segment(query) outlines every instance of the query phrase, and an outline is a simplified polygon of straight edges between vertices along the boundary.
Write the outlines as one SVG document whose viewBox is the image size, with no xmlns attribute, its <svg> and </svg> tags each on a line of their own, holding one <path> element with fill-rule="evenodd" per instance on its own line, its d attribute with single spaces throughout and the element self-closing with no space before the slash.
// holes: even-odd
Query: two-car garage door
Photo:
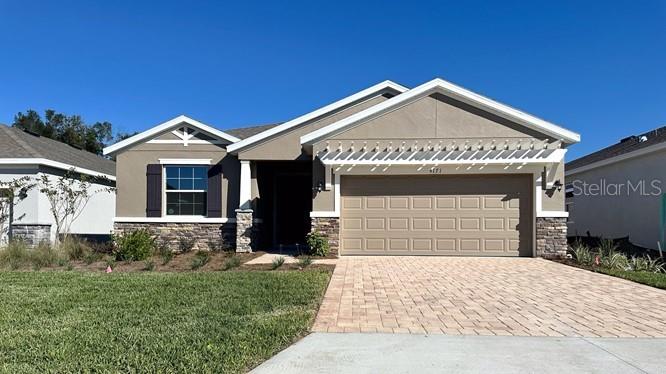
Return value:
<svg viewBox="0 0 666 374">
<path fill-rule="evenodd" d="M 342 206 L 340 230 L 341 240 L 341 255 L 449 255 L 502 256 L 531 256 L 532 221 L 531 176 L 527 175 L 439 176 L 349 176 L 341 176 L 341 192 Z"/>
</svg>

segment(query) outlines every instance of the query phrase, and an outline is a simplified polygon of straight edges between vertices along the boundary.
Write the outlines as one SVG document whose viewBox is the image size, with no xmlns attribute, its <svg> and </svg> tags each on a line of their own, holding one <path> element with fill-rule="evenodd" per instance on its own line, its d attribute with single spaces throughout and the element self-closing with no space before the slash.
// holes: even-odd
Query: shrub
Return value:
<svg viewBox="0 0 666 374">
<path fill-rule="evenodd" d="M 241 262 L 240 257 L 238 256 L 232 256 L 224 261 L 223 266 L 223 270 L 228 270 L 240 266 Z"/>
<path fill-rule="evenodd" d="M 67 255 L 70 260 L 83 260 L 86 256 L 92 252 L 92 250 L 85 239 L 75 238 L 77 237 L 68 236 L 59 245 L 61 250 Z"/>
<path fill-rule="evenodd" d="M 126 232 L 121 235 L 114 236 L 114 240 L 116 244 L 114 251 L 115 260 L 134 261 L 146 260 L 155 250 L 155 240 L 146 229 L 141 229 L 128 232 Z"/>
<path fill-rule="evenodd" d="M 628 261 L 627 257 L 623 254 L 618 252 L 611 252 L 601 257 L 601 266 L 609 269 L 622 270 L 626 268 Z"/>
<path fill-rule="evenodd" d="M 303 268 L 304 268 L 312 264 L 312 260 L 311 257 L 307 256 L 304 256 L 299 258 L 299 266 Z"/>
<path fill-rule="evenodd" d="M 0 253 L 0 264 L 4 266 L 8 266 L 10 269 L 14 270 L 22 267 L 29 263 L 30 259 L 30 254 L 27 247 L 26 243 L 22 240 L 13 240 L 7 244 L 7 245 Z"/>
<path fill-rule="evenodd" d="M 660 263 L 660 259 L 652 259 L 648 254 L 647 257 L 632 257 L 628 262 L 627 269 L 634 271 L 642 271 L 647 272 L 660 273 L 664 272 L 664 265 Z"/>
<path fill-rule="evenodd" d="M 102 259 L 103 255 L 102 253 L 94 252 L 90 252 L 84 256 L 84 262 L 88 265 L 89 265 Z"/>
<path fill-rule="evenodd" d="M 272 269 L 275 270 L 283 265 L 285 261 L 285 259 L 283 256 L 279 256 L 272 260 Z"/>
<path fill-rule="evenodd" d="M 103 242 L 89 242 L 87 243 L 93 252 L 103 254 L 112 254 L 114 249 L 114 246 L 112 241 L 105 241 Z"/>
<path fill-rule="evenodd" d="M 179 251 L 182 253 L 186 253 L 190 252 L 193 248 L 196 242 L 196 239 L 183 237 L 184 238 L 180 238 L 179 243 Z"/>
<path fill-rule="evenodd" d="M 162 265 L 166 265 L 167 264 L 173 259 L 174 255 L 173 251 L 172 251 L 167 242 L 161 241 L 160 242 L 156 244 L 155 254 L 157 254 L 162 260 Z"/>
<path fill-rule="evenodd" d="M 202 267 L 207 264 L 210 260 L 210 253 L 206 251 L 198 251 L 195 255 L 192 261 L 191 265 L 191 269 L 194 270 L 198 269 Z"/>
<path fill-rule="evenodd" d="M 116 261 L 114 257 L 112 256 L 110 256 L 105 259 L 105 264 L 107 267 L 111 267 L 112 269 L 115 267 Z"/>
<path fill-rule="evenodd" d="M 594 256 L 590 250 L 587 246 L 580 242 L 575 242 L 572 248 L 572 254 L 574 259 L 577 263 L 582 265 L 591 266 L 594 260 Z"/>
<path fill-rule="evenodd" d="M 60 261 L 65 259 L 57 249 L 53 248 L 50 244 L 44 242 L 41 243 L 35 248 L 29 252 L 30 261 L 32 262 L 33 268 L 37 270 L 60 262 Z"/>
<path fill-rule="evenodd" d="M 144 262 L 144 266 L 143 270 L 146 271 L 153 271 L 155 266 L 154 262 L 151 260 L 147 260 Z"/>
<path fill-rule="evenodd" d="M 327 238 L 321 234 L 317 232 L 312 232 L 306 235 L 306 242 L 309 248 L 310 255 L 317 256 L 325 256 L 329 253 L 330 247 Z"/>
<path fill-rule="evenodd" d="M 599 245 L 598 250 L 599 254 L 601 257 L 610 256 L 616 252 L 618 248 L 618 245 L 611 239 L 601 239 Z"/>
</svg>

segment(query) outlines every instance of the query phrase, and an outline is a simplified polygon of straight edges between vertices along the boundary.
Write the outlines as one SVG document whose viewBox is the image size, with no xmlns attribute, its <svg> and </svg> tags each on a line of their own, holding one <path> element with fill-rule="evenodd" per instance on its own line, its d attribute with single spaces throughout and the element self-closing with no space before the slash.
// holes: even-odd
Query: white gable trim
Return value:
<svg viewBox="0 0 666 374">
<path fill-rule="evenodd" d="M 79 167 L 44 158 L 5 158 L 0 160 L 0 165 L 41 165 L 51 167 L 62 170 L 70 171 L 70 170 L 76 173 L 89 175 L 89 176 L 106 178 L 112 181 L 117 181 L 115 176 Z"/>
<path fill-rule="evenodd" d="M 476 107 L 515 122 L 542 133 L 561 139 L 567 143 L 575 143 L 580 141 L 580 135 L 576 133 L 485 97 L 443 80 L 436 78 L 391 99 L 301 137 L 301 144 L 312 144 L 344 129 L 377 117 L 422 98 L 438 92 Z"/>
<path fill-rule="evenodd" d="M 407 88 L 391 81 L 387 80 L 330 104 L 308 113 L 289 121 L 247 138 L 228 146 L 227 150 L 232 153 L 236 153 L 242 149 L 260 141 L 290 129 L 338 109 L 375 94 L 384 90 L 390 89 L 402 93 L 407 91 Z"/>
<path fill-rule="evenodd" d="M 181 115 L 177 117 L 136 135 L 107 147 L 103 151 L 104 155 L 112 154 L 117 152 L 136 143 L 143 141 L 159 134 L 179 124 L 183 123 L 216 137 L 227 140 L 233 143 L 239 141 L 240 139 L 212 127 L 201 122 L 195 120 L 184 115 Z"/>
<path fill-rule="evenodd" d="M 653 145 L 623 154 L 598 161 L 569 170 L 565 170 L 566 176 L 569 176 L 594 169 L 606 166 L 611 164 L 641 156 L 655 152 L 666 150 L 666 143 L 659 143 Z"/>
</svg>

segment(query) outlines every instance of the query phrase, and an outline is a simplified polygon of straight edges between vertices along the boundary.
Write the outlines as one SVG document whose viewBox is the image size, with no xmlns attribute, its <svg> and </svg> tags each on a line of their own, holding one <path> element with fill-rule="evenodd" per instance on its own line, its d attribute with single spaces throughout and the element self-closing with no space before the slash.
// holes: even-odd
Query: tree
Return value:
<svg viewBox="0 0 666 374">
<path fill-rule="evenodd" d="M 26 198 L 29 190 L 35 187 L 35 183 L 30 177 L 27 176 L 18 178 L 5 182 L 0 181 L 0 239 L 7 235 L 10 241 L 12 239 L 11 226 L 14 222 L 19 221 L 26 215 L 24 214 L 18 217 L 14 216 L 14 208 L 18 203 Z"/>
<path fill-rule="evenodd" d="M 25 114 L 20 112 L 15 116 L 13 126 L 21 128 L 45 137 L 53 139 L 96 154 L 101 154 L 106 143 L 112 139 L 112 124 L 108 122 L 96 122 L 91 125 L 87 125 L 80 115 L 66 115 L 55 111 L 51 109 L 45 110 L 44 121 L 36 111 L 29 109 Z"/>
<path fill-rule="evenodd" d="M 135 131 L 130 133 L 122 132 L 117 133 L 115 139 L 114 138 L 114 143 L 127 139 L 139 133 Z"/>
<path fill-rule="evenodd" d="M 101 187 L 94 190 L 93 183 L 101 183 L 108 182 L 107 177 L 89 177 L 85 175 L 78 175 L 72 170 L 70 170 L 53 182 L 50 176 L 43 174 L 39 177 L 37 182 L 40 192 L 44 194 L 49 202 L 51 212 L 54 218 L 56 243 L 61 241 L 61 234 L 63 242 L 69 236 L 72 223 L 80 216 L 88 203 L 91 197 L 100 192 L 115 192 L 115 187 Z"/>
</svg>

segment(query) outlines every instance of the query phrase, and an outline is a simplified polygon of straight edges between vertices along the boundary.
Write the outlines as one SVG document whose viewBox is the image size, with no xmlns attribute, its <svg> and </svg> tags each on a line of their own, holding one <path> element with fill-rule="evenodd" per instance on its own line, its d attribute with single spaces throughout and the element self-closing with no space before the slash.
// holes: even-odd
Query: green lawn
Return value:
<svg viewBox="0 0 666 374">
<path fill-rule="evenodd" d="M 617 277 L 648 285 L 657 288 L 666 289 L 666 274 L 662 273 L 643 272 L 639 272 L 618 270 L 614 270 L 610 269 L 601 268 L 596 270 L 597 271 L 609 275 Z"/>
<path fill-rule="evenodd" d="M 77 272 L 0 272 L 0 372 L 24 372 L 242 372 L 267 359 L 305 334 L 311 324 L 330 276 L 327 271 L 304 271 L 276 272 L 244 271 L 200 273 L 158 273 L 108 274 Z"/>
</svg>

